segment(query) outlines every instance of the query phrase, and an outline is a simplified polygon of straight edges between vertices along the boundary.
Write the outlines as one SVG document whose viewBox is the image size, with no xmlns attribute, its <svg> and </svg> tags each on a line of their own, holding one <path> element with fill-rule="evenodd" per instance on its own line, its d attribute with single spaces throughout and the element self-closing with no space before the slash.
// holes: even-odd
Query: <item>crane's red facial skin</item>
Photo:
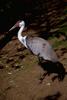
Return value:
<svg viewBox="0 0 67 100">
<path fill-rule="evenodd" d="M 17 27 L 19 27 L 19 23 L 22 21 L 18 20 L 20 21 L 17 21 L 15 25 L 11 28 L 8 30 L 11 31 Z"/>
<path fill-rule="evenodd" d="M 22 21 L 20 20 L 16 22 L 15 26 L 18 27 L 19 27 L 19 23 Z"/>
</svg>

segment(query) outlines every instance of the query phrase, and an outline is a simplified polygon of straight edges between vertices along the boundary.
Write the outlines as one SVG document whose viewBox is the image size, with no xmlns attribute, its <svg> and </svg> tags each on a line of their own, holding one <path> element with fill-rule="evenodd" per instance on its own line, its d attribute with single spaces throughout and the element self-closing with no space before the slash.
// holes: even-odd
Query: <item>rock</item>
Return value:
<svg viewBox="0 0 67 100">
<path fill-rule="evenodd" d="M 50 83 L 45 84 L 48 86 L 49 86 L 52 84 Z"/>
<path fill-rule="evenodd" d="M 13 58 L 11 57 L 7 59 L 7 63 L 11 62 L 12 60 L 13 62 Z"/>
<path fill-rule="evenodd" d="M 20 55 L 19 58 L 22 59 L 26 57 L 24 55 Z"/>
<path fill-rule="evenodd" d="M 0 61 L 0 69 L 3 69 L 4 67 L 2 63 L 2 61 Z"/>
<path fill-rule="evenodd" d="M 13 66 L 13 68 L 17 69 L 22 67 L 20 65 L 19 63 L 15 63 Z"/>
<path fill-rule="evenodd" d="M 9 75 L 13 74 L 11 73 L 13 72 L 8 72 Z"/>
<path fill-rule="evenodd" d="M 26 48 L 21 46 L 20 44 L 17 48 L 18 53 L 20 51 L 22 51 L 26 49 Z"/>
<path fill-rule="evenodd" d="M 7 65 L 4 66 L 7 68 L 9 68 L 9 66 Z"/>
<path fill-rule="evenodd" d="M 0 65 L 0 69 L 3 69 L 5 67 L 2 65 Z"/>
</svg>

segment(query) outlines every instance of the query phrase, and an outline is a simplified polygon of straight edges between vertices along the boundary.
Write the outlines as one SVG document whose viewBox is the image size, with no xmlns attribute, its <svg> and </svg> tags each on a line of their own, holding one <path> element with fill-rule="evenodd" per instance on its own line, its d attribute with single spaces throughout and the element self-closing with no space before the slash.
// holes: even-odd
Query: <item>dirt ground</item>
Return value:
<svg viewBox="0 0 67 100">
<path fill-rule="evenodd" d="M 57 80 L 59 79 L 57 78 L 53 81 L 52 82 L 52 77 L 55 76 L 56 73 L 51 73 L 50 75 L 46 75 L 43 81 L 41 82 L 43 83 L 40 83 L 40 79 L 44 72 L 47 72 L 43 70 L 39 64 L 38 66 L 38 61 L 37 57 L 33 55 L 20 43 L 16 37 L 14 37 L 0 52 L 0 100 L 67 100 L 67 75 L 65 75 L 63 80 L 61 81 Z M 67 49 L 65 49 L 65 48 L 61 46 L 61 47 L 56 50 L 56 52 L 59 58 L 59 60 L 63 65 L 65 69 L 66 73 L 67 71 Z M 50 68 L 52 67 L 50 66 L 49 66 Z"/>
</svg>

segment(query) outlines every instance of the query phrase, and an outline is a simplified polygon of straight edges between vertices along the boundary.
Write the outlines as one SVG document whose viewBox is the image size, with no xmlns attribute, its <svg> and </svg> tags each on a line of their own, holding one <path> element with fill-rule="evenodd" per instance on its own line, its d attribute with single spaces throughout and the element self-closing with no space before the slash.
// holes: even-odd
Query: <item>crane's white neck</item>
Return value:
<svg viewBox="0 0 67 100">
<path fill-rule="evenodd" d="M 22 36 L 21 34 L 24 28 L 24 26 L 22 26 L 18 32 L 18 38 L 21 43 L 27 48 L 26 41 L 26 37 L 28 36 Z"/>
</svg>

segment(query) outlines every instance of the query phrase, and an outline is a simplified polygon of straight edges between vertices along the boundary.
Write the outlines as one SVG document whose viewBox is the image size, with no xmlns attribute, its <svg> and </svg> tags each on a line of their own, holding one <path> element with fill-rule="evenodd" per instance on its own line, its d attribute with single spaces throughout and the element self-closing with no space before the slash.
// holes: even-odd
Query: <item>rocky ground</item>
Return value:
<svg viewBox="0 0 67 100">
<path fill-rule="evenodd" d="M 40 80 L 44 72 L 48 71 L 47 70 L 43 70 L 41 66 L 39 64 L 38 66 L 38 61 L 37 57 L 33 55 L 20 43 L 16 37 L 13 37 L 10 42 L 5 45 L 0 51 L 0 100 L 67 100 L 67 74 L 65 73 L 63 80 L 59 81 L 57 77 L 53 82 L 52 78 L 58 73 L 51 72 L 50 75 L 46 75 L 41 83 L 41 80 Z M 53 46 L 58 56 L 59 60 L 63 65 L 63 67 L 65 70 L 66 73 L 67 71 L 67 47 L 66 45 L 67 41 L 62 39 L 63 38 L 56 39 L 58 38 L 52 39 L 50 37 L 49 41 Z M 54 43 L 58 40 L 59 40 L 60 45 L 57 44 L 59 43 Z M 50 69 L 51 69 L 51 64 L 50 67 L 49 65 Z M 30 29 L 29 32 L 31 31 Z M 33 30 L 32 32 L 34 33 Z M 60 69 L 59 71 L 61 71 Z M 45 68 L 45 65 L 44 66 Z"/>
</svg>

